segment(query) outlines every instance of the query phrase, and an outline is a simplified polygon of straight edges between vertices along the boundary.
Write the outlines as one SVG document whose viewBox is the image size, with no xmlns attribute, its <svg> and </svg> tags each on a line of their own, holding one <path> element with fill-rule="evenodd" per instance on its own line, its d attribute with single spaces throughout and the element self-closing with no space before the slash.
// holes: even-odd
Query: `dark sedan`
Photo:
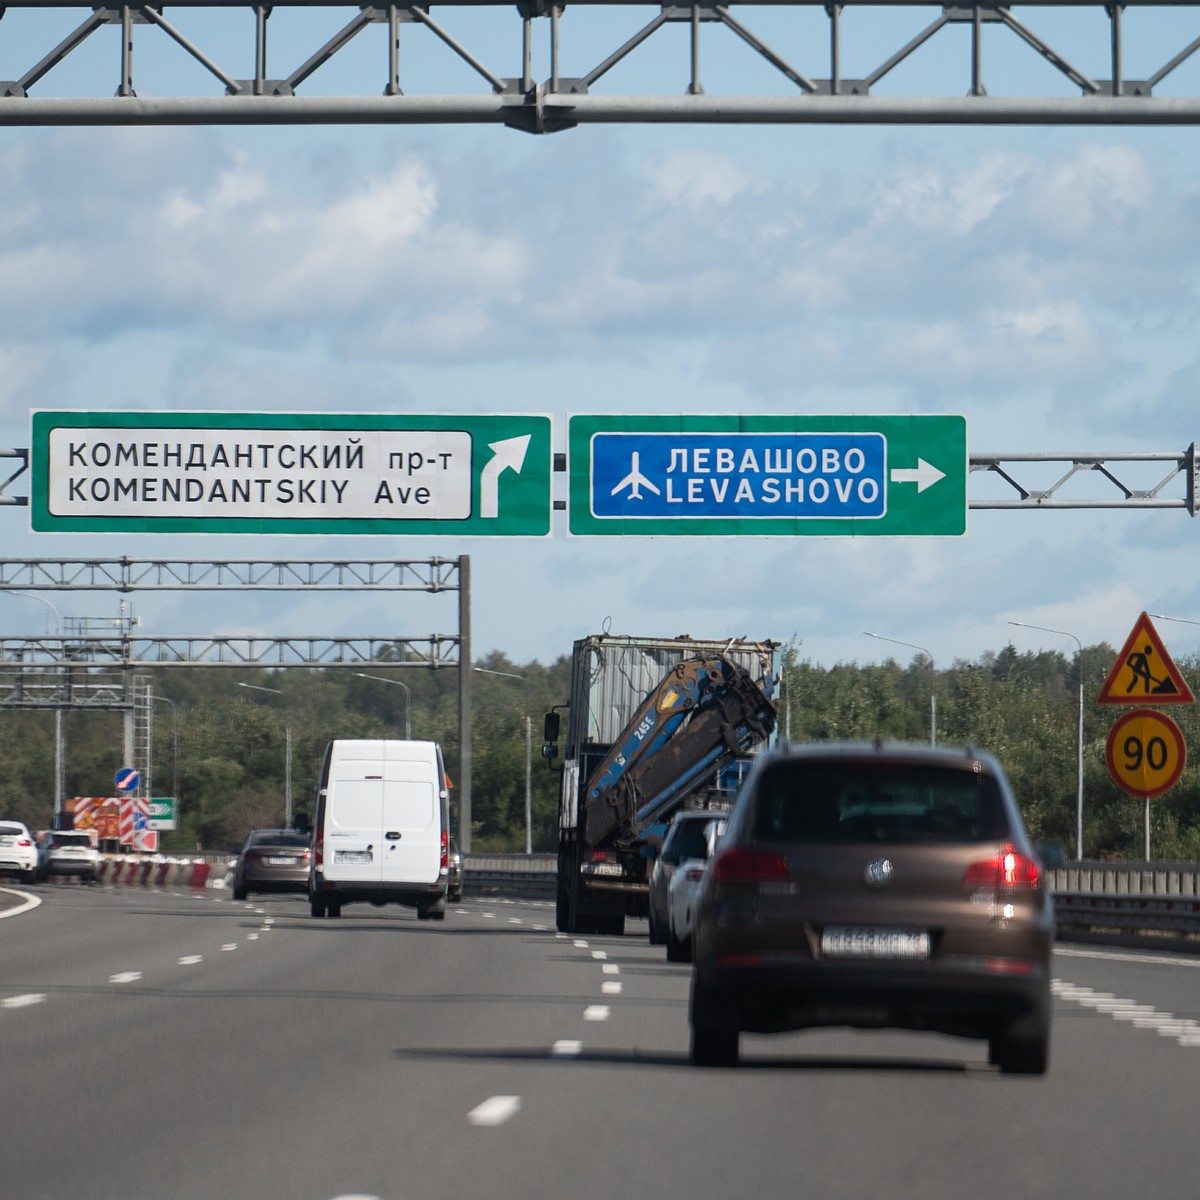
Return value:
<svg viewBox="0 0 1200 1200">
<path fill-rule="evenodd" d="M 693 1062 L 714 1065 L 737 1063 L 740 1031 L 765 1033 L 824 1026 L 926 1030 L 988 1040 L 990 1061 L 1006 1072 L 1042 1074 L 1047 1068 L 1050 1030 L 1049 968 L 1053 931 L 1052 907 L 1041 869 L 998 761 L 970 747 L 960 751 L 918 747 L 824 743 L 762 756 L 735 803 L 723 840 L 701 886 L 694 935 L 695 962 L 691 1008 Z"/>
<path fill-rule="evenodd" d="M 234 900 L 244 900 L 250 892 L 295 892 L 307 894 L 312 841 L 308 835 L 285 829 L 259 829 L 251 832 L 239 856 L 233 872 L 232 888 Z"/>
</svg>

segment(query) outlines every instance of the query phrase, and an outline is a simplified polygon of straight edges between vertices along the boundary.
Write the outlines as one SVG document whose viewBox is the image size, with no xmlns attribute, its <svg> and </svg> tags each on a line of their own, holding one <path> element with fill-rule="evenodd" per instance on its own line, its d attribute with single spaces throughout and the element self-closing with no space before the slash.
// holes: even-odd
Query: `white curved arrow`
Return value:
<svg viewBox="0 0 1200 1200">
<path fill-rule="evenodd" d="M 907 483 L 915 482 L 918 486 L 918 494 L 945 478 L 945 473 L 923 459 L 919 457 L 917 467 L 913 469 L 904 469 L 896 468 L 891 471 L 890 476 L 892 482 Z"/>
<path fill-rule="evenodd" d="M 504 470 L 511 469 L 516 473 L 520 474 L 532 435 L 524 435 L 488 444 L 494 456 L 483 468 L 480 478 L 480 511 L 483 518 L 494 518 L 498 516 L 498 501 L 499 477 Z"/>
</svg>

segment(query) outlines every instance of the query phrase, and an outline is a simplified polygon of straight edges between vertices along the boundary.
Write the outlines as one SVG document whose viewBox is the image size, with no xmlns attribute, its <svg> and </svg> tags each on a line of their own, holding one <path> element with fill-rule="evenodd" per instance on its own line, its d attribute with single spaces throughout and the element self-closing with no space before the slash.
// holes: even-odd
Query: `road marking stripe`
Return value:
<svg viewBox="0 0 1200 1200">
<path fill-rule="evenodd" d="M 238 943 L 228 943 L 221 946 L 222 953 L 236 950 L 238 947 Z"/>
<path fill-rule="evenodd" d="M 620 968 L 617 964 L 605 963 L 602 967 L 603 974 L 616 975 L 620 973 Z"/>
<path fill-rule="evenodd" d="M 553 1044 L 551 1048 L 551 1055 L 558 1057 L 576 1056 L 582 1053 L 582 1042 L 578 1040 L 560 1039 Z"/>
<path fill-rule="evenodd" d="M 606 951 L 602 950 L 593 950 L 591 953 L 591 957 L 595 960 L 605 960 L 608 956 Z"/>
<path fill-rule="evenodd" d="M 587 1007 L 582 1014 L 585 1021 L 605 1021 L 609 1019 L 610 1013 L 609 1007 L 604 1005 L 593 1005 Z"/>
<path fill-rule="evenodd" d="M 24 994 L 0 999 L 0 1008 L 13 1009 L 25 1007 L 43 1002 L 46 998 L 46 994 Z"/>
<path fill-rule="evenodd" d="M 1057 956 L 1099 959 L 1109 961 L 1150 963 L 1186 967 L 1194 969 L 1200 968 L 1200 960 L 1181 956 L 1177 957 L 1131 952 L 1122 953 L 1107 951 L 1068 948 L 1056 946 L 1053 953 Z"/>
<path fill-rule="evenodd" d="M 255 932 L 251 932 L 246 935 L 247 941 L 252 941 L 257 940 L 259 935 Z"/>
<path fill-rule="evenodd" d="M 588 948 L 589 943 L 585 940 L 581 939 L 578 939 L 573 942 L 573 946 L 576 948 Z"/>
<path fill-rule="evenodd" d="M 194 965 L 203 961 L 203 955 L 189 955 L 181 957 L 177 960 L 177 965 Z"/>
<path fill-rule="evenodd" d="M 507 1122 L 520 1109 L 520 1097 L 512 1095 L 497 1095 L 485 1100 L 467 1114 L 467 1119 L 472 1125 L 483 1126 L 496 1126 Z"/>
<path fill-rule="evenodd" d="M 1158 1010 L 1152 1005 L 1139 1004 L 1130 999 L 1114 997 L 1111 993 L 1093 993 L 1091 989 L 1070 984 L 1055 978 L 1051 984 L 1052 991 L 1060 998 L 1111 1016 L 1114 1020 L 1125 1021 L 1139 1029 L 1150 1029 L 1164 1037 L 1173 1037 L 1182 1047 L 1200 1047 L 1200 1023 L 1188 1018 L 1178 1018 L 1172 1013 Z"/>
<path fill-rule="evenodd" d="M 134 982 L 143 979 L 143 971 L 132 970 L 115 974 L 109 977 L 109 982 L 116 984 Z"/>
<path fill-rule="evenodd" d="M 617 995 L 621 993 L 623 989 L 623 984 L 619 981 L 603 981 L 601 988 L 602 995 Z"/>
</svg>

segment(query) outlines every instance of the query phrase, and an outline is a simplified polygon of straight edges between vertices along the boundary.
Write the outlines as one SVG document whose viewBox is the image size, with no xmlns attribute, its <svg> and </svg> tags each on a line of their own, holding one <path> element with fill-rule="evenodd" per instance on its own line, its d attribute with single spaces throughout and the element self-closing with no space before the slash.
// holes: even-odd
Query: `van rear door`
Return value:
<svg viewBox="0 0 1200 1200">
<path fill-rule="evenodd" d="M 324 832 L 324 874 L 327 879 L 343 882 L 377 883 L 381 880 L 384 849 L 382 834 L 383 797 L 385 784 L 383 766 L 378 754 L 379 743 L 373 743 L 377 753 L 361 758 L 340 754 L 334 755 L 327 784 Z"/>
<path fill-rule="evenodd" d="M 389 743 L 389 759 L 384 763 L 385 780 L 382 795 L 382 816 L 383 844 L 381 869 L 383 883 L 436 884 L 440 874 L 442 824 L 439 791 L 433 747 L 427 743 L 422 746 L 424 752 L 420 757 L 404 756 L 410 743 Z"/>
</svg>

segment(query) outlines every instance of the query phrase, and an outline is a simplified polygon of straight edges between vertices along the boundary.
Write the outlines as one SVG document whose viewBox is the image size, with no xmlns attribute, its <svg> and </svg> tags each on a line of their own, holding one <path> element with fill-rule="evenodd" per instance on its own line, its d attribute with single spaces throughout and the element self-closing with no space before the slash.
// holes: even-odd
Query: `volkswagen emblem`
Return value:
<svg viewBox="0 0 1200 1200">
<path fill-rule="evenodd" d="M 890 881 L 893 871 L 893 865 L 888 858 L 874 858 L 866 866 L 864 872 L 864 880 L 870 887 L 880 888 L 887 885 Z"/>
</svg>

